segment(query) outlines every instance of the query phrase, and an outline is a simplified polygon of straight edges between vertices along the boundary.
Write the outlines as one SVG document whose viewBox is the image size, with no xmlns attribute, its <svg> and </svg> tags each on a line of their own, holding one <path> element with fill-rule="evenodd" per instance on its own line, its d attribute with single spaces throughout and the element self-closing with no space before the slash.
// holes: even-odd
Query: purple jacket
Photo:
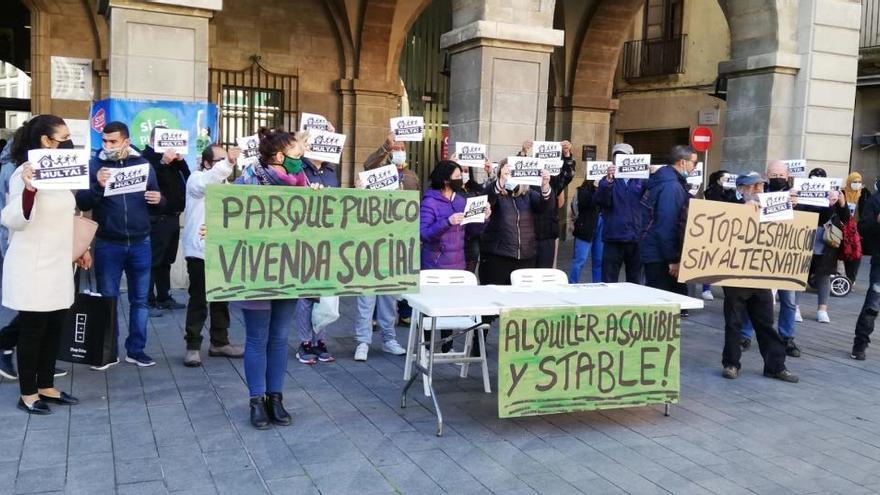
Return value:
<svg viewBox="0 0 880 495">
<path fill-rule="evenodd" d="M 464 246 L 466 233 L 470 235 L 479 235 L 486 224 L 480 223 L 474 223 L 466 225 L 449 225 L 448 218 L 455 213 L 463 213 L 466 205 L 466 197 L 457 192 L 450 201 L 438 190 L 428 188 L 421 203 L 420 212 L 421 260 L 421 269 L 465 269 L 466 265 Z"/>
</svg>

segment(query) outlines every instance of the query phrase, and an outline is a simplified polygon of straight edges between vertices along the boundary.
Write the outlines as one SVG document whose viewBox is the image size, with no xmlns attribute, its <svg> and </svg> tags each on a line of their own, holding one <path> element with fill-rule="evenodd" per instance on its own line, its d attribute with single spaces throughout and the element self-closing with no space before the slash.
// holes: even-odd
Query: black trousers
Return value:
<svg viewBox="0 0 880 495">
<path fill-rule="evenodd" d="M 54 388 L 54 379 L 55 363 L 59 345 L 61 330 L 68 310 L 57 310 L 48 312 L 35 312 L 23 311 L 19 312 L 20 331 L 17 346 L 17 358 L 18 372 L 21 395 L 30 395 L 37 394 L 39 389 Z"/>
<path fill-rule="evenodd" d="M 19 312 L 4 328 L 0 329 L 0 351 L 12 350 L 17 346 L 19 337 L 21 316 Z"/>
<path fill-rule="evenodd" d="M 679 283 L 676 278 L 669 274 L 669 264 L 664 262 L 657 263 L 644 263 L 645 279 L 646 286 L 671 292 L 684 295 L 688 295 L 686 284 Z"/>
<path fill-rule="evenodd" d="M 151 228 L 150 240 L 151 244 L 152 262 L 150 290 L 148 294 L 148 303 L 167 301 L 170 297 L 170 269 L 176 258 L 180 233 L 179 214 L 171 214 L 167 215 L 154 215 L 150 216 Z"/>
<path fill-rule="evenodd" d="M 846 276 L 849 280 L 854 282 L 858 273 L 859 267 L 860 267 L 861 259 L 857 260 L 849 261 L 844 261 L 845 272 Z"/>
<path fill-rule="evenodd" d="M 774 327 L 773 296 L 770 289 L 761 289 L 724 287 L 724 299 L 725 343 L 722 356 L 722 363 L 724 367 L 733 366 L 739 369 L 742 350 L 740 343 L 743 314 L 747 313 L 753 325 L 759 349 L 764 361 L 764 372 L 776 373 L 785 369 L 785 344 Z"/>
<path fill-rule="evenodd" d="M 880 311 L 880 291 L 874 290 L 880 288 L 880 264 L 874 264 L 872 259 L 868 288 L 863 305 L 856 322 L 854 343 L 856 347 L 863 349 L 870 343 L 870 335 L 874 332 L 875 321 Z"/>
<path fill-rule="evenodd" d="M 481 285 L 511 285 L 510 276 L 512 272 L 518 269 L 535 267 L 535 258 L 519 259 L 486 253 L 482 253 L 479 268 L 479 276 Z"/>
<path fill-rule="evenodd" d="M 189 277 L 189 298 L 187 306 L 186 319 L 185 338 L 187 345 L 187 350 L 199 350 L 203 341 L 202 332 L 210 307 L 210 324 L 209 331 L 211 346 L 221 347 L 229 344 L 228 331 L 230 324 L 230 318 L 227 302 L 215 302 L 207 303 L 205 289 L 205 264 L 203 259 L 187 257 L 186 260 Z"/>
<path fill-rule="evenodd" d="M 640 284 L 642 266 L 640 254 L 639 244 L 635 242 L 626 242 L 604 241 L 603 263 L 602 270 L 602 281 L 606 283 L 616 283 L 619 279 L 619 273 L 622 265 L 625 265 L 626 281 L 631 283 Z"/>
<path fill-rule="evenodd" d="M 535 268 L 555 268 L 556 263 L 557 247 L 558 239 L 536 240 L 536 249 Z"/>
</svg>

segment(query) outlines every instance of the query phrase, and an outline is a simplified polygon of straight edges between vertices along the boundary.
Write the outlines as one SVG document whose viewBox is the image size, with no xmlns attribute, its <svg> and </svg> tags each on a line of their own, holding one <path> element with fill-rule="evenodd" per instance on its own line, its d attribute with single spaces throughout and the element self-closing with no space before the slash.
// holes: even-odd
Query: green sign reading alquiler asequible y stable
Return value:
<svg viewBox="0 0 880 495">
<path fill-rule="evenodd" d="M 206 189 L 206 219 L 207 235 L 205 243 L 206 291 L 208 301 L 255 300 L 339 295 L 398 294 L 418 291 L 419 265 L 419 194 L 411 191 L 372 191 L 338 188 L 314 190 L 310 188 L 232 185 L 213 185 Z"/>
<path fill-rule="evenodd" d="M 502 310 L 499 324 L 498 399 L 499 417 L 504 418 L 679 402 L 680 317 L 678 305 L 633 306 L 592 306 L 565 308 L 543 308 Z"/>
</svg>

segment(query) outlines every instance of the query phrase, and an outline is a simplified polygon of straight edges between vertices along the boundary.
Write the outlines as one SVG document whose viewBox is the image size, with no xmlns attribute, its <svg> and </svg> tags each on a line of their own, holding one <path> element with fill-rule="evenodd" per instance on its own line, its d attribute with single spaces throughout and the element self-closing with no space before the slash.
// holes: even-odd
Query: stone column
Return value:
<svg viewBox="0 0 880 495">
<path fill-rule="evenodd" d="M 722 167 L 736 171 L 762 168 L 767 161 L 779 158 L 806 158 L 810 168 L 823 167 L 831 177 L 844 177 L 848 174 L 857 71 L 860 18 L 860 3 L 856 0 L 806 0 L 799 2 L 780 2 L 776 14 L 775 38 L 756 38 L 747 30 L 741 31 L 735 28 L 740 21 L 745 22 L 762 13 L 728 7 L 728 17 L 731 27 L 733 60 L 719 63 L 719 72 L 728 76 L 728 103 Z"/>
<path fill-rule="evenodd" d="M 222 0 L 111 0 L 109 8 L 110 48 L 109 64 L 110 96 L 115 98 L 177 100 L 186 101 L 208 101 L 209 38 L 208 22 L 214 10 L 222 9 Z"/>
<path fill-rule="evenodd" d="M 450 73 L 449 118 L 451 147 L 457 141 L 481 142 L 487 144 L 490 157 L 495 161 L 516 152 L 525 139 L 544 139 L 546 132 L 547 96 L 550 58 L 553 47 L 563 45 L 563 31 L 552 29 L 554 2 L 542 2 L 539 8 L 534 1 L 523 0 L 453 0 L 453 30 L 441 36 L 441 46 L 450 50 Z"/>
</svg>

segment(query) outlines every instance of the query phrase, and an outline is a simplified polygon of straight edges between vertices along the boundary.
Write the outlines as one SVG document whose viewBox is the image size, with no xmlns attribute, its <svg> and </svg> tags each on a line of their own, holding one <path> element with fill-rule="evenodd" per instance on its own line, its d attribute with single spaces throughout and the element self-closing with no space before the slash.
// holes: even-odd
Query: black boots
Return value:
<svg viewBox="0 0 880 495">
<path fill-rule="evenodd" d="M 250 398 L 250 421 L 253 426 L 258 429 L 266 429 L 269 425 L 269 419 L 267 415 L 267 411 L 265 398 L 261 396 L 262 397 Z"/>
<path fill-rule="evenodd" d="M 266 408 L 268 416 L 272 423 L 283 426 L 291 425 L 292 419 L 288 412 L 284 409 L 283 402 L 283 397 L 281 393 L 268 393 L 266 396 Z"/>
</svg>

